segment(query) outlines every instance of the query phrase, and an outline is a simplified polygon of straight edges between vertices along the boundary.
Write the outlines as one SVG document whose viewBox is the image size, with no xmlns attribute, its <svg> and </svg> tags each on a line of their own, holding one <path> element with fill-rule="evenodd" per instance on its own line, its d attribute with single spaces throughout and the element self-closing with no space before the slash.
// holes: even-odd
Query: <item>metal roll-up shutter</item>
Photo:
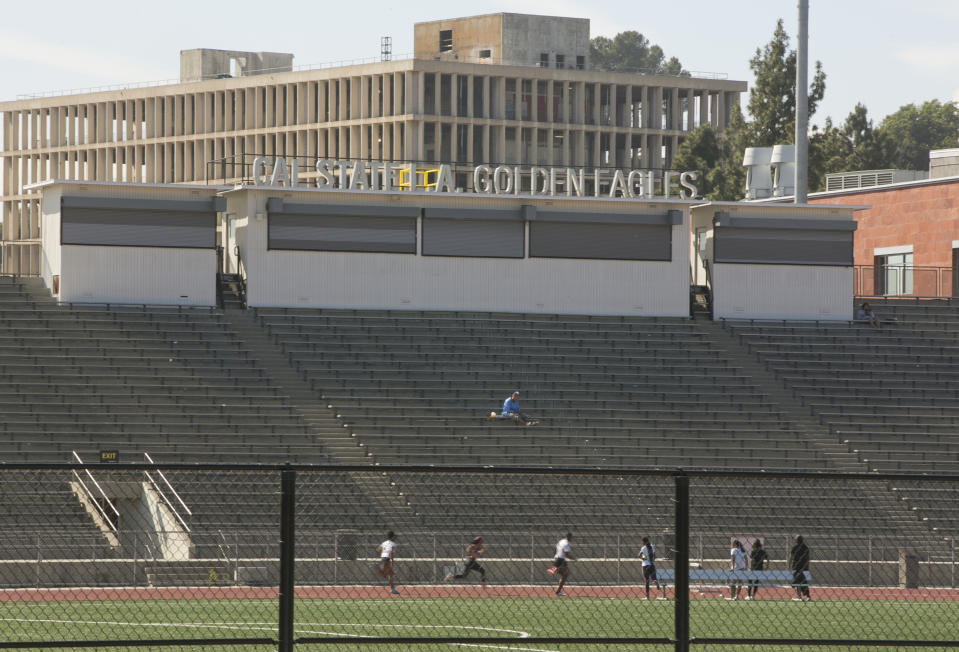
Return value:
<svg viewBox="0 0 959 652">
<path fill-rule="evenodd" d="M 289 250 L 339 251 L 416 254 L 416 219 L 407 217 L 379 217 L 312 215 L 270 213 L 268 220 L 268 249 Z"/>
<path fill-rule="evenodd" d="M 549 258 L 605 259 L 667 261 L 671 260 L 671 226 L 667 225 L 551 222 L 530 222 L 530 256 Z"/>
<path fill-rule="evenodd" d="M 120 246 L 192 248 L 214 248 L 216 233 L 216 213 L 212 211 L 142 210 L 75 207 L 62 207 L 61 212 L 61 243 L 65 245 Z"/>
<path fill-rule="evenodd" d="M 853 265 L 853 232 L 848 230 L 786 229 L 744 227 L 720 227 L 715 230 L 714 257 L 716 263 L 737 263 L 848 266 Z"/>
<path fill-rule="evenodd" d="M 525 254 L 525 224 L 521 221 L 499 221 L 448 219 L 428 219 L 423 222 L 422 234 L 423 240 L 423 255 L 436 256 L 523 258 Z"/>
</svg>

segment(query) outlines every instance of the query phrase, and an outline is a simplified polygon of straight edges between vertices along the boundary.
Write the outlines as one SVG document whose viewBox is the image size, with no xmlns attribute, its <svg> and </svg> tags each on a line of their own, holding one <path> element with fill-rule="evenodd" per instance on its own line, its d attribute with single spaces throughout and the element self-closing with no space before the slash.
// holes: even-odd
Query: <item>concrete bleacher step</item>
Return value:
<svg viewBox="0 0 959 652">
<path fill-rule="evenodd" d="M 253 312 L 238 310 L 229 310 L 224 313 L 233 332 L 249 346 L 253 357 L 275 385 L 283 389 L 289 400 L 289 404 L 336 463 L 347 465 L 362 465 L 371 463 L 368 453 L 351 435 L 318 392 L 305 383 L 302 375 L 291 363 L 289 358 L 266 333 L 265 329 L 256 320 Z M 353 474 L 351 479 L 379 504 L 411 522 L 416 520 L 414 512 L 389 484 L 387 478 L 374 474 Z"/>
<path fill-rule="evenodd" d="M 824 427 L 815 419 L 809 410 L 804 408 L 792 392 L 753 355 L 730 330 L 726 329 L 721 323 L 698 321 L 696 325 L 708 332 L 710 336 L 724 344 L 728 355 L 732 358 L 753 378 L 755 383 L 763 387 L 769 398 L 777 403 L 784 414 L 794 426 L 802 439 L 815 446 L 822 454 L 822 469 L 841 471 L 860 472 L 866 469 L 864 465 Z"/>
</svg>

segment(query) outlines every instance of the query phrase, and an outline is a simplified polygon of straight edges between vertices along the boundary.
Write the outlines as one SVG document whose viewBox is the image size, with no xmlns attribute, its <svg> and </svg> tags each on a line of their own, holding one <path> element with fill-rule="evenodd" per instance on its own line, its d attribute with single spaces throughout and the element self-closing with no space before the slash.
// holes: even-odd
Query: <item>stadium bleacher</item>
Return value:
<svg viewBox="0 0 959 652">
<path fill-rule="evenodd" d="M 610 477 L 578 487 L 576 497 L 546 480 L 478 487 L 375 471 L 376 465 L 403 464 L 624 468 L 645 467 L 765 470 L 955 471 L 959 451 L 954 338 L 959 322 L 949 309 L 923 305 L 920 318 L 881 304 L 877 309 L 898 319 L 878 332 L 858 324 L 747 322 L 722 324 L 678 319 L 400 311 L 187 309 L 143 306 L 57 305 L 34 279 L 0 279 L 0 460 L 66 462 L 73 451 L 90 460 L 102 449 L 118 449 L 125 461 L 140 461 L 144 452 L 159 462 L 309 462 L 371 465 L 370 474 L 333 474 L 302 487 L 303 515 L 317 528 L 379 530 L 398 524 L 423 530 L 515 527 L 555 529 L 555 518 L 543 503 L 589 505 L 572 514 L 585 529 L 599 529 L 628 520 L 667 531 L 673 519 L 669 485 Z M 812 525 L 795 515 L 828 509 L 848 534 L 897 533 L 912 540 L 929 534 L 958 533 L 959 517 L 933 493 L 902 485 L 881 492 L 861 490 L 829 501 L 804 486 L 786 486 L 758 495 L 755 509 L 740 494 L 708 489 L 692 513 L 694 529 L 707 533 L 728 527 L 708 514 L 739 513 L 744 530 L 785 532 Z M 251 480 L 204 477 L 174 471 L 168 475 L 192 511 L 190 521 L 197 553 L 215 556 L 225 531 L 277 527 L 276 490 Z M 486 417 L 515 389 L 522 391 L 522 408 L 542 420 L 532 428 Z M 89 536 L 98 533 L 73 498 L 71 527 Z M 9 515 L 21 494 L 3 494 L 0 513 Z"/>
<path fill-rule="evenodd" d="M 875 330 L 862 324 L 791 323 L 728 323 L 728 328 L 792 393 L 823 426 L 870 470 L 895 473 L 959 473 L 959 373 L 956 366 L 959 350 L 955 337 L 959 324 L 955 301 L 896 301 L 872 302 L 879 315 L 896 319 Z M 934 495 L 925 500 L 921 491 L 902 494 L 920 519 L 940 532 L 956 533 L 957 511 L 942 507 L 942 502 Z"/>
</svg>

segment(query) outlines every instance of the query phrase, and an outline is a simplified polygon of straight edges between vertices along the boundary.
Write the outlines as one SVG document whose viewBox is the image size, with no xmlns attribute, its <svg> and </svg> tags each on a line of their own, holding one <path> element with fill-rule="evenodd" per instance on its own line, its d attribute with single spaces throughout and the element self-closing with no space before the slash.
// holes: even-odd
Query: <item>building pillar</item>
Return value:
<svg viewBox="0 0 959 652">
<path fill-rule="evenodd" d="M 593 107 L 593 120 L 592 124 L 597 125 L 602 124 L 601 109 L 601 85 L 596 82 L 593 86 L 593 91 L 591 100 Z"/>
<path fill-rule="evenodd" d="M 482 115 L 477 117 L 487 118 L 491 118 L 491 108 L 490 93 L 492 85 L 491 82 L 491 77 L 488 75 L 482 75 Z"/>
<path fill-rule="evenodd" d="M 616 105 L 616 94 L 619 89 L 616 84 L 609 84 L 609 102 L 607 110 L 609 111 L 609 117 L 606 123 L 615 127 L 619 127 L 619 120 L 618 111 Z"/>
<path fill-rule="evenodd" d="M 570 83 L 567 81 L 562 81 L 561 92 L 559 103 L 559 114 L 557 121 L 566 124 L 570 123 L 571 121 L 569 113 L 570 89 Z"/>
<path fill-rule="evenodd" d="M 505 119 L 506 113 L 506 77 L 497 77 L 495 80 L 498 90 L 497 95 L 497 106 L 495 107 L 496 115 L 491 115 L 491 118 L 502 120 Z M 505 140 L 505 135 L 503 137 Z"/>
<path fill-rule="evenodd" d="M 476 117 L 474 116 L 475 88 L 475 84 L 476 76 L 472 75 L 467 75 L 466 78 L 466 117 L 471 118 Z"/>
<path fill-rule="evenodd" d="M 344 121 L 348 119 L 347 95 L 347 89 L 349 82 L 349 78 L 341 78 L 335 82 L 336 100 L 336 114 L 334 118 L 335 121 Z"/>
<path fill-rule="evenodd" d="M 358 86 L 359 94 L 359 102 L 358 111 L 351 117 L 356 118 L 367 118 L 371 117 L 371 100 L 370 87 L 372 80 L 371 76 L 364 75 L 356 78 L 357 83 L 354 87 Z"/>
<path fill-rule="evenodd" d="M 554 115 L 553 101 L 554 93 L 554 82 L 551 80 L 546 80 L 545 84 L 546 88 L 546 93 L 544 99 L 546 111 L 546 122 L 551 124 L 555 122 Z"/>
<path fill-rule="evenodd" d="M 459 117 L 458 104 L 458 98 L 459 96 L 458 91 L 459 75 L 453 72 L 450 76 L 450 116 L 455 117 Z"/>
</svg>

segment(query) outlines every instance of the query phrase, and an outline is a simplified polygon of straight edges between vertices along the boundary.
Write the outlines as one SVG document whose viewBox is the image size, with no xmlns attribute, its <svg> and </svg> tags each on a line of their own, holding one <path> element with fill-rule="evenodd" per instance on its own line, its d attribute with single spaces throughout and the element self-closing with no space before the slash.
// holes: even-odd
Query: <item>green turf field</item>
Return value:
<svg viewBox="0 0 959 652">
<path fill-rule="evenodd" d="M 674 602 L 670 601 L 646 601 L 630 598 L 400 598 L 386 599 L 297 599 L 295 632 L 298 637 L 346 636 L 463 636 L 492 637 L 565 636 L 626 637 L 631 636 L 672 638 Z M 270 600 L 130 600 L 126 601 L 0 602 L 0 627 L 3 642 L 195 638 L 275 638 L 278 603 Z M 800 603 L 785 600 L 729 601 L 717 599 L 699 599 L 691 601 L 691 632 L 694 637 L 724 637 L 914 639 L 941 641 L 959 638 L 959 602 L 823 601 Z M 514 649 L 542 650 L 635 649 L 671 649 L 663 646 L 601 647 L 597 646 L 541 644 L 521 644 Z M 334 645 L 300 646 L 296 649 L 351 650 L 372 646 Z M 458 646 L 446 645 L 402 646 L 402 650 L 462 649 Z M 476 649 L 503 649 L 503 645 L 470 645 Z M 741 646 L 710 646 L 699 649 L 745 649 Z M 397 649 L 387 645 L 376 649 Z"/>
</svg>

